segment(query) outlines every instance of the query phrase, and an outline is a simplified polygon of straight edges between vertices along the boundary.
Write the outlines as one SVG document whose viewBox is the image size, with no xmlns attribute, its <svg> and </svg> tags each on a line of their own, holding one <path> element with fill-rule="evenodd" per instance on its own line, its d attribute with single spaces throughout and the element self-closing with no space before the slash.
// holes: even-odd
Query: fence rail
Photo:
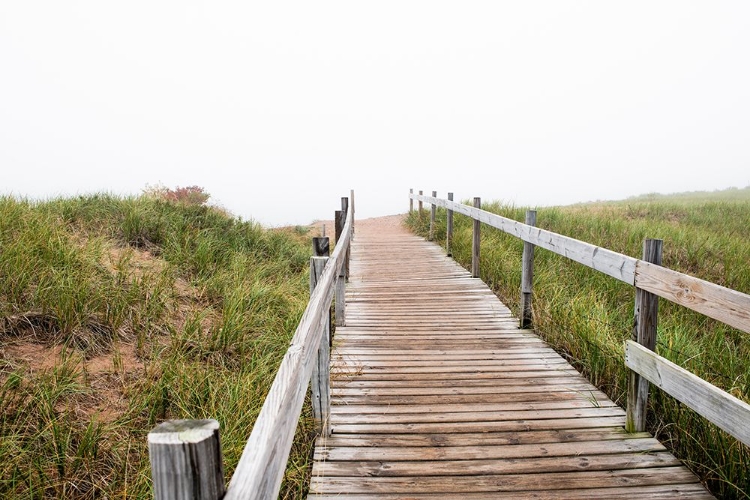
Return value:
<svg viewBox="0 0 750 500">
<path fill-rule="evenodd" d="M 221 453 L 219 443 L 218 425 L 215 420 L 165 422 L 149 433 L 149 453 L 151 458 L 155 497 L 159 499 L 268 499 L 277 498 L 307 389 L 312 377 L 313 409 L 321 433 L 330 434 L 328 416 L 330 412 L 328 357 L 330 310 L 334 295 L 337 299 L 337 323 L 343 324 L 343 287 L 346 279 L 349 248 L 353 236 L 354 210 L 347 198 L 342 198 L 341 216 L 337 216 L 337 239 L 335 248 L 330 258 L 321 255 L 311 256 L 311 298 L 297 328 L 253 428 L 228 487 L 224 493 Z M 324 254 L 329 245 L 324 241 L 315 241 L 315 254 Z M 211 450 L 208 461 L 204 450 Z"/>
<path fill-rule="evenodd" d="M 421 211 L 423 202 L 448 210 L 448 226 L 447 243 L 452 240 L 453 212 L 466 215 L 475 221 L 472 251 L 472 269 L 475 276 L 479 276 L 479 221 L 518 238 L 532 246 L 530 256 L 527 249 L 524 253 L 522 303 L 521 317 L 523 322 L 529 318 L 533 264 L 533 247 L 541 247 L 622 281 L 636 288 L 636 318 L 633 338 L 639 342 L 628 341 L 626 345 L 625 364 L 631 371 L 628 402 L 628 432 L 639 432 L 645 430 L 645 415 L 649 381 L 694 410 L 746 445 L 750 445 L 750 405 L 677 366 L 652 352 L 656 343 L 657 305 L 656 297 L 661 297 L 720 321 L 745 332 L 750 332 L 750 295 L 662 267 L 660 263 L 660 243 L 657 255 L 650 255 L 652 243 L 660 240 L 647 240 L 644 250 L 644 259 L 638 259 L 572 238 L 516 221 L 482 210 L 478 198 L 474 198 L 474 207 L 452 201 L 453 193 L 449 193 L 447 199 L 417 194 L 410 190 L 410 211 L 413 211 L 413 200 L 417 200 Z"/>
</svg>

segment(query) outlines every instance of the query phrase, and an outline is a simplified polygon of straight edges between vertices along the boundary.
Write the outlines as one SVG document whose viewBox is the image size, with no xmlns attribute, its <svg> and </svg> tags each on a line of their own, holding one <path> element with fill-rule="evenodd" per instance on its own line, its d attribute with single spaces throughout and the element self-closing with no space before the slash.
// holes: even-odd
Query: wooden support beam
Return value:
<svg viewBox="0 0 750 500">
<path fill-rule="evenodd" d="M 534 258 L 534 245 L 528 242 L 524 242 L 522 261 L 521 305 L 520 315 L 521 315 L 520 327 L 524 329 L 532 328 L 533 324 L 532 313 L 532 296 L 533 280 Z M 535 210 L 528 210 L 526 213 L 525 223 L 530 226 L 536 226 L 536 222 L 537 214 Z"/>
<path fill-rule="evenodd" d="M 212 420 L 172 420 L 161 423 L 148 434 L 148 446 L 151 465 L 154 495 L 155 500 L 218 500 L 224 496 L 225 490 L 222 457 L 219 435 L 219 422 Z"/>
<path fill-rule="evenodd" d="M 480 278 L 480 243 L 481 239 L 480 234 L 481 222 L 477 218 L 473 222 L 472 258 L 472 277 L 476 278 Z M 475 197 L 473 201 L 473 206 L 478 209 L 481 209 L 481 198 Z"/>
<path fill-rule="evenodd" d="M 446 240 L 446 248 L 447 256 L 452 257 L 452 251 L 451 247 L 453 236 L 453 210 L 448 208 L 447 213 L 447 217 Z M 453 193 L 449 192 L 447 196 L 449 201 L 453 201 Z"/>
<path fill-rule="evenodd" d="M 420 199 L 418 202 L 418 212 L 420 219 L 422 218 L 423 214 L 423 201 Z M 423 191 L 421 190 L 420 189 L 418 193 L 421 197 L 423 195 Z"/>
<path fill-rule="evenodd" d="M 324 326 L 317 354 L 317 358 L 313 365 L 313 369 L 311 381 L 311 399 L 314 421 L 319 432 L 324 436 L 330 436 L 331 431 L 330 423 L 330 325 L 330 318 Z M 325 256 L 312 256 L 310 264 L 310 294 L 312 295 L 323 273 L 329 258 Z"/>
<path fill-rule="evenodd" d="M 658 319 L 658 296 L 641 288 L 636 288 L 634 327 L 632 336 L 633 340 L 651 351 L 655 350 Z M 646 428 L 646 419 L 649 388 L 649 381 L 634 371 L 631 370 L 628 389 L 626 429 L 629 432 L 643 432 Z M 643 260 L 652 264 L 661 265 L 663 241 L 655 239 L 645 239 L 643 247 Z"/>
<path fill-rule="evenodd" d="M 410 193 L 409 204 L 409 213 L 412 213 L 413 211 L 413 198 L 411 198 L 411 195 L 413 195 L 413 188 L 410 188 L 409 193 Z"/>
<path fill-rule="evenodd" d="M 436 213 L 437 205 L 433 203 L 431 205 L 430 227 L 429 234 L 429 241 L 433 241 L 435 234 L 435 229 Z M 432 190 L 432 197 L 435 198 L 437 197 L 437 192 Z"/>
</svg>

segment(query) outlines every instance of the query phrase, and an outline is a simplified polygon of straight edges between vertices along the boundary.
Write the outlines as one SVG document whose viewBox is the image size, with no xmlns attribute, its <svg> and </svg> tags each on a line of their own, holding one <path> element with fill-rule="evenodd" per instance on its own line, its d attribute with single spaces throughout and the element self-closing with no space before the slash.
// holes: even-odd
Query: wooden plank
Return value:
<svg viewBox="0 0 750 500">
<path fill-rule="evenodd" d="M 524 432 L 539 430 L 606 428 L 610 427 L 621 428 L 625 423 L 625 416 L 617 416 L 607 417 L 599 416 L 597 417 L 559 418 L 531 420 L 504 420 L 473 422 L 464 422 L 459 426 L 454 422 L 400 423 L 382 423 L 372 424 L 336 423 L 333 427 L 334 433 L 362 433 L 375 434 L 380 433 L 393 434 L 432 433 L 518 432 Z"/>
<path fill-rule="evenodd" d="M 621 470 L 635 467 L 642 468 L 677 466 L 682 464 L 669 453 L 651 453 L 619 453 L 611 455 L 598 455 L 582 454 L 563 456 L 543 456 L 530 458 L 496 459 L 463 459 L 457 460 L 443 459 L 431 461 L 424 460 L 414 461 L 395 461 L 389 456 L 388 460 L 366 461 L 350 461 L 338 462 L 329 460 L 316 462 L 313 471 L 313 476 L 343 477 L 360 476 L 390 477 L 478 475 L 501 474 L 540 474 L 579 471 L 584 470 L 592 471 Z"/>
<path fill-rule="evenodd" d="M 419 477 L 398 478 L 386 477 L 328 478 L 324 482 L 313 476 L 311 482 L 311 491 L 323 493 L 345 491 L 351 493 L 392 493 L 409 494 L 415 490 L 449 493 L 490 492 L 510 492 L 532 490 L 578 489 L 616 487 L 698 483 L 697 478 L 684 467 L 662 467 L 650 469 L 639 469 L 538 474 L 511 474 L 503 475 Z"/>
<path fill-rule="evenodd" d="M 477 492 L 443 493 L 412 493 L 408 495 L 408 499 L 445 500 L 603 500 L 631 500 L 635 498 L 642 498 L 652 500 L 706 500 L 714 498 L 699 484 L 679 484 L 679 488 L 674 485 L 632 486 L 625 488 L 616 487 L 558 490 L 533 490 L 506 492 L 491 492 L 487 493 Z M 347 493 L 345 498 L 355 500 L 387 500 L 404 499 L 403 494 L 376 493 L 372 494 L 367 493 L 361 494 Z M 317 494 L 313 493 L 308 498 L 315 500 L 341 500 L 341 495 L 337 493 L 331 494 Z"/>
<path fill-rule="evenodd" d="M 743 293 L 644 261 L 639 261 L 636 270 L 635 286 L 641 288 L 673 302 L 725 323 L 750 334 L 750 295 Z"/>
<path fill-rule="evenodd" d="M 661 389 L 685 404 L 746 445 L 750 446 L 750 405 L 727 393 L 662 357 L 632 341 L 627 341 L 625 353 L 627 367 L 637 372 Z"/>
<path fill-rule="evenodd" d="M 530 444 L 581 442 L 589 441 L 620 440 L 650 438 L 650 433 L 626 433 L 622 428 L 595 428 L 589 429 L 526 431 L 522 433 L 512 432 L 461 433 L 430 434 L 426 433 L 418 434 L 402 434 L 390 436 L 379 434 L 340 434 L 318 439 L 317 446 L 330 448 L 335 446 L 354 447 L 376 447 L 405 446 L 409 447 L 472 446 L 496 446 Z"/>
<path fill-rule="evenodd" d="M 514 459 L 589 455 L 626 454 L 636 453 L 641 454 L 666 451 L 666 448 L 655 439 L 649 437 L 637 439 L 570 442 L 515 445 L 511 444 L 500 446 L 461 446 L 415 447 L 398 446 L 390 447 L 361 447 L 327 446 L 317 447 L 315 451 L 315 459 L 319 461 L 337 462 L 346 461 L 388 461 L 392 462 L 405 461 L 433 462 L 439 460 L 488 460 L 497 459 L 510 460 Z M 452 475 L 462 474 L 466 471 L 454 471 Z M 674 466 L 680 462 L 674 459 Z M 537 468 L 536 472 L 544 472 Z"/>
</svg>

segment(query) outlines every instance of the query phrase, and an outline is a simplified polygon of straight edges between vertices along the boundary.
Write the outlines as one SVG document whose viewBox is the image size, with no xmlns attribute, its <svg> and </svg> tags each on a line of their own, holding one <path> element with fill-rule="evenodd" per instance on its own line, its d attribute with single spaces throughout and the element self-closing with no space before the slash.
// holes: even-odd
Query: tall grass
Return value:
<svg viewBox="0 0 750 500">
<path fill-rule="evenodd" d="M 163 419 L 215 418 L 220 422 L 227 477 L 232 473 L 308 299 L 307 270 L 310 243 L 301 231 L 267 230 L 254 223 L 238 220 L 213 207 L 165 201 L 152 196 L 124 198 L 106 194 L 38 202 L 0 197 L 0 498 L 151 498 L 150 472 L 146 448 L 146 433 Z M 312 419 L 306 405 L 280 497 L 304 497 L 313 438 Z M 37 351 L 29 361 L 17 352 Z"/>
<path fill-rule="evenodd" d="M 747 199 L 720 201 L 692 196 L 675 199 L 629 200 L 624 202 L 538 209 L 538 225 L 546 229 L 638 258 L 645 238 L 664 238 L 664 266 L 750 294 L 750 224 L 750 203 Z M 628 376 L 623 361 L 623 342 L 630 337 L 633 323 L 634 288 L 541 248 L 536 250 L 532 320 L 541 336 L 619 404 L 625 406 Z M 750 348 L 749 335 L 662 299 L 660 303 L 657 352 L 676 363 L 743 400 L 750 401 Z M 649 428 L 699 475 L 719 498 L 750 499 L 750 450 L 692 411 L 659 390 L 652 390 L 649 406 Z M 482 231 L 481 276 L 513 310 L 519 309 L 522 241 L 484 225 Z M 471 261 L 471 221 L 456 214 L 453 257 L 468 268 Z M 483 206 L 485 210 L 523 222 L 526 209 L 494 202 Z M 414 211 L 406 222 L 417 234 L 428 235 L 430 216 Z M 445 210 L 438 210 L 437 241 L 445 243 Z"/>
</svg>

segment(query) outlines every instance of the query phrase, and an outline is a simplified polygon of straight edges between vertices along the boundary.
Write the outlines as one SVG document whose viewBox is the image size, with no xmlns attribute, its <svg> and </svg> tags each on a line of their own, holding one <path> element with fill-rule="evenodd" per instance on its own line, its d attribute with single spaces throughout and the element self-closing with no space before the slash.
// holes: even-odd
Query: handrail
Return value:
<svg viewBox="0 0 750 500">
<path fill-rule="evenodd" d="M 413 199 L 429 203 L 463 214 L 514 236 L 524 241 L 563 256 L 615 278 L 632 286 L 646 290 L 661 297 L 720 321 L 750 334 L 750 295 L 659 266 L 585 242 L 549 231 L 541 229 L 476 208 L 447 200 L 426 196 L 412 194 Z"/>
<path fill-rule="evenodd" d="M 544 230 L 473 207 L 434 196 L 415 194 L 410 190 L 410 210 L 413 210 L 413 200 L 427 203 L 447 209 L 450 215 L 454 211 L 517 237 L 527 243 L 544 248 L 629 284 L 637 289 L 666 299 L 746 332 L 750 332 L 750 295 L 684 274 L 647 261 L 635 258 L 549 231 Z M 653 348 L 629 340 L 626 344 L 626 365 L 634 375 L 642 376 L 745 444 L 750 446 L 750 406 L 746 403 L 653 353 Z M 641 382 L 631 377 L 630 394 L 628 398 L 628 431 L 642 431 L 645 426 L 645 399 L 649 393 L 634 395 Z M 656 309 L 654 307 L 651 328 L 654 336 L 656 329 Z M 529 276 L 523 279 L 530 283 Z M 475 206 L 479 199 L 475 198 Z"/>
<path fill-rule="evenodd" d="M 344 266 L 347 252 L 351 240 L 352 210 L 348 210 L 341 240 L 336 245 L 333 253 L 313 293 L 260 412 L 227 490 L 225 500 L 244 498 L 261 499 L 277 497 L 282 480 L 308 383 L 312 374 L 314 359 L 321 341 L 324 326 L 329 317 L 328 313 L 334 294 L 334 284 Z"/>
<path fill-rule="evenodd" d="M 277 498 L 306 393 L 322 342 L 328 347 L 328 322 L 335 289 L 340 292 L 346 279 L 346 266 L 354 225 L 354 209 L 346 209 L 348 198 L 342 198 L 342 208 L 347 211 L 343 225 L 332 255 L 327 260 L 296 330 L 247 441 L 239 462 L 224 495 L 222 464 L 218 432 L 218 423 L 214 420 L 169 421 L 161 424 L 149 433 L 149 449 L 156 498 L 265 499 Z M 327 415 L 321 421 L 323 434 L 327 432 Z M 321 382 L 328 391 L 328 379 L 326 371 Z M 320 360 L 327 365 L 329 359 Z"/>
</svg>

